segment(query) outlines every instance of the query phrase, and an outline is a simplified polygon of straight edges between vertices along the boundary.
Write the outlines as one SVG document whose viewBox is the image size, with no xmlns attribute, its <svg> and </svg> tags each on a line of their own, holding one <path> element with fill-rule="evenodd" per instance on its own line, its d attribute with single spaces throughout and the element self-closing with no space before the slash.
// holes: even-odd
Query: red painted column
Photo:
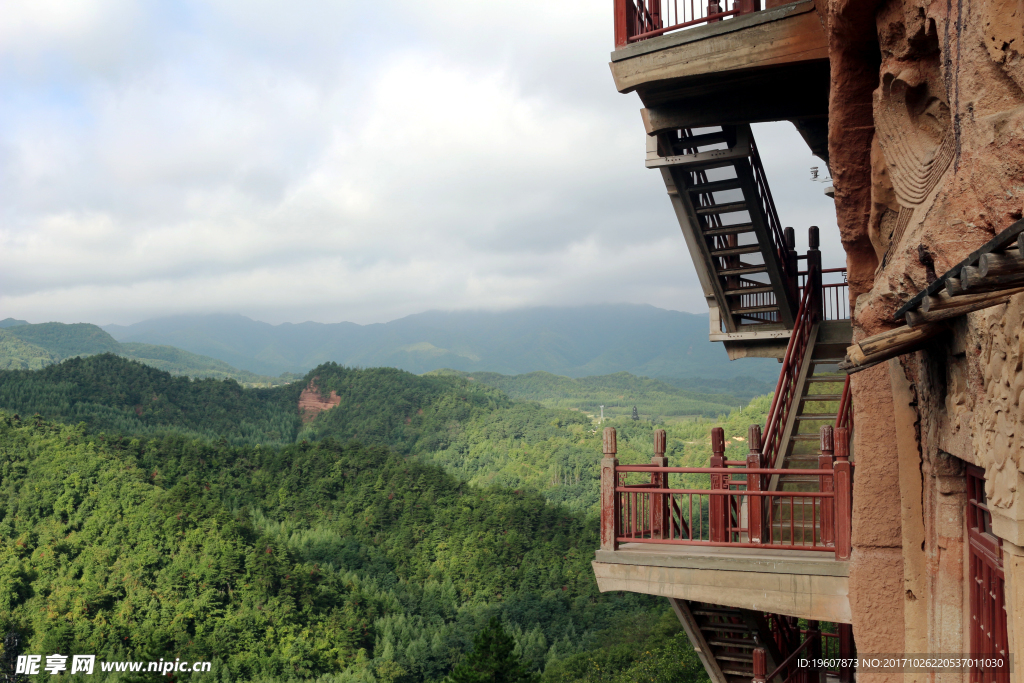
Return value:
<svg viewBox="0 0 1024 683">
<path fill-rule="evenodd" d="M 710 541 L 715 542 L 726 542 L 728 538 L 729 517 L 728 494 L 716 495 L 716 491 L 728 491 L 728 474 L 710 474 L 712 493 L 710 497 Z M 724 468 L 724 428 L 717 427 L 712 429 L 711 439 L 712 443 L 712 457 L 710 463 L 710 468 Z M 695 523 L 691 519 L 691 525 Z"/>
<path fill-rule="evenodd" d="M 619 496 L 615 491 L 617 480 L 616 470 L 618 463 L 616 456 L 617 452 L 617 437 L 615 428 L 608 427 L 604 429 L 603 440 L 603 449 L 604 457 L 601 464 L 601 550 L 617 550 L 617 542 L 619 519 Z"/>
<path fill-rule="evenodd" d="M 833 468 L 835 492 L 835 533 L 836 559 L 847 560 L 851 557 L 852 547 L 852 472 L 849 460 L 849 430 L 845 428 L 834 429 L 834 442 L 836 461 Z"/>
<path fill-rule="evenodd" d="M 628 43 L 627 4 L 631 4 L 633 0 L 614 0 L 614 31 L 615 49 L 625 47 Z"/>
<path fill-rule="evenodd" d="M 835 502 L 833 498 L 820 498 L 820 527 L 821 543 L 826 546 L 833 546 L 835 542 L 835 532 L 834 527 L 835 523 L 834 506 Z M 834 441 L 833 427 L 827 425 L 820 428 L 820 451 L 818 459 L 818 470 L 832 470 L 834 463 Z M 834 492 L 834 475 L 820 475 L 819 480 L 819 492 L 828 493 Z"/>
<path fill-rule="evenodd" d="M 764 531 L 764 521 L 765 499 L 760 496 L 748 496 L 748 528 L 749 542 L 754 543 L 768 542 Z M 748 432 L 749 452 L 747 459 L 747 469 L 760 469 L 764 467 L 761 449 L 761 427 L 757 425 L 751 425 Z M 757 474 L 747 474 L 747 492 L 759 492 L 763 490 L 763 475 Z"/>
</svg>

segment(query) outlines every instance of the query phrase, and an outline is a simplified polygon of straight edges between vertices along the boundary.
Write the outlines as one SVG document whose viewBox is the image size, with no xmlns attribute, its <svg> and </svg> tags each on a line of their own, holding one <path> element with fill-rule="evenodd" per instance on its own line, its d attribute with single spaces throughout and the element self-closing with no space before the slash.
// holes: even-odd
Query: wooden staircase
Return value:
<svg viewBox="0 0 1024 683">
<path fill-rule="evenodd" d="M 668 598 L 702 661 L 713 683 L 750 683 L 753 677 L 753 651 L 755 647 L 765 647 L 768 652 L 768 670 L 772 672 L 783 659 L 778 651 L 767 620 L 763 612 Z"/>
<path fill-rule="evenodd" d="M 806 352 L 798 380 L 799 391 L 784 430 L 780 469 L 819 469 L 820 430 L 822 426 L 836 424 L 846 375 L 838 369 L 838 364 L 845 356 L 845 349 L 852 341 L 852 327 L 848 321 L 831 321 L 815 325 L 812 335 L 813 342 Z M 793 509 L 778 501 L 771 512 L 772 537 L 780 540 L 810 543 L 814 519 L 819 510 Z M 768 489 L 773 490 L 804 492 L 819 491 L 819 477 L 811 475 L 784 474 L 770 478 Z"/>
<path fill-rule="evenodd" d="M 697 135 L 686 129 L 659 136 L 648 151 L 647 167 L 661 169 L 712 313 L 712 329 L 716 322 L 729 334 L 792 330 L 797 305 L 796 264 L 792 235 L 782 230 L 749 125 L 719 127 Z"/>
</svg>

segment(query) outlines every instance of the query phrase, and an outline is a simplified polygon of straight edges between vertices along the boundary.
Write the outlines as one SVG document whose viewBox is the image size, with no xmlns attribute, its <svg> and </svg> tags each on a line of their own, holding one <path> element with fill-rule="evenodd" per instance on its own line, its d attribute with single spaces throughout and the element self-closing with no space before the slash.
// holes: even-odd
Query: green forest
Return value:
<svg viewBox="0 0 1024 683">
<path fill-rule="evenodd" d="M 326 363 L 290 385 L 250 390 L 231 380 L 189 380 L 106 352 L 33 370 L 0 371 L 0 583 L 0 628 L 22 633 L 24 653 L 96 653 L 102 659 L 157 659 L 170 656 L 214 661 L 211 674 L 192 674 L 194 680 L 245 681 L 283 680 L 440 682 L 474 653 L 474 642 L 495 617 L 514 645 L 514 657 L 543 681 L 699 681 L 706 676 L 665 602 L 645 595 L 598 593 L 590 565 L 597 542 L 597 497 L 601 426 L 618 427 L 621 460 L 638 463 L 650 457 L 653 427 L 668 428 L 671 464 L 706 464 L 711 426 L 722 423 L 738 448 L 750 422 L 763 422 L 767 397 L 716 420 L 700 417 L 663 424 L 617 417 L 600 426 L 580 411 L 513 399 L 495 387 L 454 375 L 419 376 L 389 368 L 359 370 Z M 297 410 L 298 394 L 314 379 L 323 396 L 338 395 L 339 405 L 303 425 Z"/>
<path fill-rule="evenodd" d="M 546 372 L 536 372 L 512 376 L 486 372 L 472 373 L 450 370 L 440 370 L 430 374 L 454 375 L 499 389 L 514 399 L 539 402 L 546 407 L 580 410 L 592 416 L 599 415 L 603 405 L 605 417 L 631 415 L 633 407 L 637 407 L 641 416 L 658 421 L 691 416 L 716 417 L 748 402 L 728 394 L 703 392 L 678 388 L 663 381 L 640 377 L 624 372 L 609 375 L 575 378 L 561 376 Z"/>
</svg>

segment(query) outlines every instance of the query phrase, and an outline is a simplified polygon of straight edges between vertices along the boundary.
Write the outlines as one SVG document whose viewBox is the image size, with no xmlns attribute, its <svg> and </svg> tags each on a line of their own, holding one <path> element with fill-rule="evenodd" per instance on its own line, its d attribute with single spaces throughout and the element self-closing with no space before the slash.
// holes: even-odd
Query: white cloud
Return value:
<svg viewBox="0 0 1024 683">
<path fill-rule="evenodd" d="M 0 178 L 5 185 L 0 234 L 0 317 L 124 323 L 158 315 L 194 311 L 236 311 L 270 321 L 381 321 L 431 308 L 501 308 L 526 305 L 631 301 L 702 313 L 703 301 L 659 175 L 643 168 L 643 136 L 636 97 L 615 94 L 607 68 L 611 16 L 607 7 L 584 3 L 399 2 L 379 17 L 367 15 L 365 2 L 231 2 L 156 5 L 98 2 L 52 3 L 16 18 L 0 36 L 0 87 L 11 106 L 0 117 Z M 761 146 L 767 164 L 777 156 L 785 183 L 772 185 L 796 221 L 830 208 L 818 185 L 805 181 L 807 163 L 791 155 L 797 133 L 787 124 Z"/>
</svg>

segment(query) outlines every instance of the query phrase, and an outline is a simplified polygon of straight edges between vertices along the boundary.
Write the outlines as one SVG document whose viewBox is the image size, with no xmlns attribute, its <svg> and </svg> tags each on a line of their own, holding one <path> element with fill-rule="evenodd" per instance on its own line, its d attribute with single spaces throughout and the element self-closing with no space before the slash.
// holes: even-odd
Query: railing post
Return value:
<svg viewBox="0 0 1024 683">
<path fill-rule="evenodd" d="M 707 16 L 711 16 L 719 13 L 722 11 L 718 0 L 709 0 L 707 7 Z M 715 19 L 709 19 L 707 23 L 714 23 L 722 20 L 720 17 Z"/>
<path fill-rule="evenodd" d="M 604 455 L 601 465 L 601 550 L 617 550 L 618 543 L 619 507 L 619 495 L 615 492 L 617 481 L 616 469 L 618 465 L 617 455 L 617 439 L 616 430 L 611 427 L 606 427 L 603 434 L 603 451 Z"/>
<path fill-rule="evenodd" d="M 651 493 L 651 523 L 652 539 L 665 539 L 670 537 L 668 526 L 668 494 Z M 651 464 L 657 467 L 668 467 L 668 460 L 665 456 L 666 448 L 666 432 L 662 429 L 655 429 L 654 434 L 654 453 Z M 666 489 L 668 482 L 668 474 L 663 472 L 652 472 L 651 477 L 651 485 L 657 489 Z"/>
<path fill-rule="evenodd" d="M 729 474 L 711 474 L 710 517 L 710 536 L 712 542 L 727 542 L 729 538 L 729 503 L 727 494 L 715 495 L 719 491 L 729 491 Z M 710 462 L 710 468 L 725 468 L 724 457 L 724 429 L 720 427 L 712 428 L 711 438 L 712 444 L 712 456 Z"/>
<path fill-rule="evenodd" d="M 820 498 L 820 529 L 822 546 L 833 546 L 835 541 L 834 524 L 834 514 L 835 502 L 833 498 Z M 826 425 L 821 427 L 820 434 L 820 451 L 818 459 L 818 469 L 832 471 L 834 463 L 833 426 Z M 819 491 L 823 493 L 831 493 L 835 491 L 833 475 L 819 475 Z"/>
<path fill-rule="evenodd" d="M 800 667 L 802 675 L 807 683 L 819 683 L 819 669 L 816 663 L 822 658 L 822 648 L 820 627 L 818 621 L 809 621 L 806 637 L 811 642 L 805 651 L 806 657 L 810 663 L 808 667 Z"/>
<path fill-rule="evenodd" d="M 766 683 L 767 669 L 767 663 L 766 650 L 760 646 L 753 649 L 753 674 L 752 683 Z"/>
<path fill-rule="evenodd" d="M 785 227 L 783 231 L 784 242 L 785 240 L 783 258 L 784 258 L 789 281 L 791 301 L 798 306 L 800 299 L 799 267 L 798 256 L 796 249 L 795 230 L 791 227 Z"/>
<path fill-rule="evenodd" d="M 810 226 L 808 233 L 808 239 L 809 249 L 807 253 L 808 286 L 812 286 L 813 297 L 811 309 L 816 312 L 816 321 L 824 320 L 824 299 L 822 293 L 822 282 L 823 284 L 821 253 L 819 249 L 820 242 L 819 237 L 819 230 L 817 226 Z"/>
<path fill-rule="evenodd" d="M 616 49 L 624 47 L 628 44 L 628 34 L 627 5 L 632 3 L 633 0 L 614 0 L 614 37 Z"/>
<path fill-rule="evenodd" d="M 738 15 L 755 12 L 761 9 L 759 0 L 735 0 L 734 7 Z"/>
<path fill-rule="evenodd" d="M 650 25 L 643 30 L 653 30 L 663 28 L 661 13 L 661 4 L 662 0 L 639 0 L 640 8 L 646 8 L 650 18 Z"/>
<path fill-rule="evenodd" d="M 759 543 L 766 542 L 766 536 L 764 532 L 764 501 L 761 496 L 748 496 L 748 534 L 750 543 Z M 748 432 L 749 446 L 750 450 L 747 459 L 747 469 L 763 469 L 763 460 L 761 450 L 761 427 L 755 424 L 750 426 Z M 747 474 L 747 492 L 759 492 L 763 490 L 763 476 L 759 474 Z"/>
<path fill-rule="evenodd" d="M 849 662 L 855 655 L 855 647 L 853 637 L 852 625 L 846 624 L 838 624 L 839 656 L 841 663 L 839 670 L 839 683 L 853 683 L 853 679 L 854 667 L 847 665 L 842 667 L 842 662 Z"/>
<path fill-rule="evenodd" d="M 833 467 L 835 494 L 835 536 L 836 558 L 840 560 L 849 560 L 852 550 L 852 473 L 849 459 L 849 430 L 845 428 L 834 429 L 834 449 L 836 461 Z"/>
</svg>

